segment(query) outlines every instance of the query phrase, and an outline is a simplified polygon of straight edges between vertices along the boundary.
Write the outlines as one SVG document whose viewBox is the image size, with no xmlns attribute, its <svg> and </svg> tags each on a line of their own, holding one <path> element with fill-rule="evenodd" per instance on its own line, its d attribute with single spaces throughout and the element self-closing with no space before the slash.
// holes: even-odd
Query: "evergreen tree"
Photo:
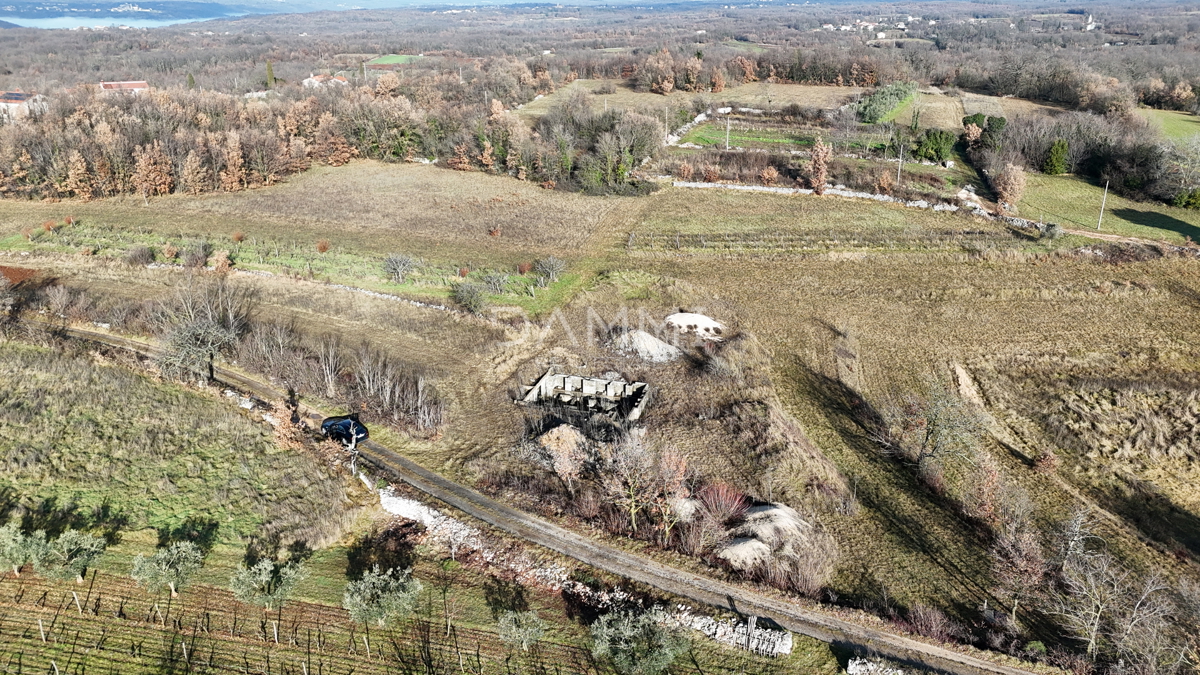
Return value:
<svg viewBox="0 0 1200 675">
<path fill-rule="evenodd" d="M 275 84 L 275 79 L 273 71 L 273 66 L 269 59 L 266 63 L 266 89 L 272 89 Z"/>
<path fill-rule="evenodd" d="M 1068 143 L 1065 139 L 1058 139 L 1053 144 L 1043 168 L 1043 172 L 1048 175 L 1056 175 L 1066 173 L 1067 169 Z"/>
<path fill-rule="evenodd" d="M 195 80 L 193 74 L 189 72 L 187 76 L 187 89 L 194 89 L 196 85 Z"/>
</svg>

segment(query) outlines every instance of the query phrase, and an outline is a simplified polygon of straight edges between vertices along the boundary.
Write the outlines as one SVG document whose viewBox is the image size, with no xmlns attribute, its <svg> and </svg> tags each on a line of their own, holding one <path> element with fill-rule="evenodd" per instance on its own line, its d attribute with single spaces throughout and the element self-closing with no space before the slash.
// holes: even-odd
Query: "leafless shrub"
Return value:
<svg viewBox="0 0 1200 675">
<path fill-rule="evenodd" d="M 705 514 L 718 524 L 723 525 L 730 523 L 741 517 L 748 507 L 749 503 L 744 493 L 724 483 L 715 483 L 706 486 L 699 491 L 697 496 L 703 507 Z"/>
<path fill-rule="evenodd" d="M 909 611 L 907 616 L 908 624 L 914 632 L 925 637 L 942 642 L 950 642 L 957 641 L 967 633 L 962 626 L 951 620 L 941 611 L 931 606 L 923 604 L 916 604 Z"/>
<path fill-rule="evenodd" d="M 694 168 L 689 162 L 681 162 L 675 169 L 675 175 L 682 181 L 691 181 L 694 174 Z"/>
<path fill-rule="evenodd" d="M 127 265 L 140 267 L 148 265 L 154 262 L 155 256 L 154 251 L 150 248 L 146 246 L 135 246 L 127 251 L 124 256 L 124 260 Z"/>
<path fill-rule="evenodd" d="M 509 278 L 507 274 L 494 272 L 488 274 L 483 277 L 482 281 L 485 287 L 493 294 L 502 294 L 506 289 Z"/>
<path fill-rule="evenodd" d="M 385 260 L 383 264 L 383 270 L 386 276 L 395 283 L 404 283 L 405 277 L 410 273 L 417 269 L 418 265 L 417 261 L 410 256 L 399 254 L 391 254 Z"/>
<path fill-rule="evenodd" d="M 600 515 L 602 508 L 602 502 L 600 496 L 595 490 L 589 489 L 581 489 L 576 495 L 573 501 L 573 507 L 576 515 L 586 520 L 592 520 L 596 518 Z"/>
<path fill-rule="evenodd" d="M 409 426 L 421 430 L 431 430 L 441 425 L 444 412 L 444 405 L 435 389 L 417 369 L 410 365 L 396 362 L 365 342 L 356 352 L 356 368 L 352 397 L 361 405 L 380 418 L 398 426 Z"/>
<path fill-rule="evenodd" d="M 207 265 L 208 258 L 212 252 L 212 246 L 207 242 L 194 242 L 183 251 L 181 256 L 183 266 L 190 268 L 200 268 Z"/>
<path fill-rule="evenodd" d="M 1013 213 L 1017 212 L 1017 204 L 1022 197 L 1025 189 L 1026 179 L 1024 170 L 1019 166 L 1010 163 L 1005 166 L 1003 170 L 992 178 L 992 186 L 1000 200 L 1007 210 Z"/>
<path fill-rule="evenodd" d="M 560 275 L 565 271 L 567 266 L 565 262 L 553 256 L 549 256 L 536 261 L 533 268 L 536 274 L 547 279 L 552 282 L 557 281 Z"/>
</svg>

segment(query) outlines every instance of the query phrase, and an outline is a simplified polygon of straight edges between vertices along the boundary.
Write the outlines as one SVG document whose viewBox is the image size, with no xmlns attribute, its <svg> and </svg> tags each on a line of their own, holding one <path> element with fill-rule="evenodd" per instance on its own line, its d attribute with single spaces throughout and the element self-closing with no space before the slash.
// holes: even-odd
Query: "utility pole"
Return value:
<svg viewBox="0 0 1200 675">
<path fill-rule="evenodd" d="M 729 116 L 726 116 L 725 144 L 725 149 L 728 151 L 730 148 L 730 120 Z"/>
<path fill-rule="evenodd" d="M 903 142 L 898 140 L 898 165 L 896 181 L 896 186 L 899 187 L 900 183 L 901 175 L 901 171 L 903 163 Z"/>
<path fill-rule="evenodd" d="M 1109 186 L 1109 181 L 1106 181 L 1106 184 L 1102 201 L 1099 218 L 1097 226 L 1097 230 L 1100 230 L 1103 218 L 1106 203 L 1106 199 Z"/>
</svg>

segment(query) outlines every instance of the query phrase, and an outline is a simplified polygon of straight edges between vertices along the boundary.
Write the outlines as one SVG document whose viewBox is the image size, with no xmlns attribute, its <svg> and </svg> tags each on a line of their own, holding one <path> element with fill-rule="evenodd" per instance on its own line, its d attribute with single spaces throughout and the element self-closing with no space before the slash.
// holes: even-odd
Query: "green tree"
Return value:
<svg viewBox="0 0 1200 675">
<path fill-rule="evenodd" d="M 187 89 L 194 89 L 196 85 L 195 79 L 192 73 L 189 72 L 187 75 Z"/>
<path fill-rule="evenodd" d="M 411 576 L 411 570 L 390 569 L 382 574 L 377 565 L 373 570 L 366 572 L 360 580 L 348 583 L 343 596 L 343 606 L 349 613 L 352 620 L 366 624 L 374 623 L 382 628 L 391 623 L 403 621 L 413 612 L 423 586 L 420 581 Z"/>
<path fill-rule="evenodd" d="M 1043 172 L 1048 175 L 1057 175 L 1066 173 L 1067 169 L 1068 151 L 1069 148 L 1068 143 L 1065 139 L 1058 139 L 1053 143 L 1043 167 Z"/>
<path fill-rule="evenodd" d="M 273 71 L 273 66 L 269 59 L 266 63 L 266 85 L 267 89 L 272 89 L 275 85 L 275 79 Z"/>
<path fill-rule="evenodd" d="M 526 611 L 520 612 L 507 610 L 498 618 L 498 630 L 501 641 L 513 648 L 526 652 L 539 642 L 545 633 L 546 625 L 545 621 L 540 618 L 535 611 Z"/>
<path fill-rule="evenodd" d="M 238 600 L 244 603 L 261 606 L 268 611 L 283 604 L 299 582 L 307 575 L 302 563 L 294 562 L 279 564 L 269 559 L 263 559 L 251 567 L 241 566 L 230 579 L 230 589 Z"/>
<path fill-rule="evenodd" d="M 641 614 L 622 612 L 604 615 L 591 626 L 594 658 L 609 660 L 620 675 L 657 675 L 666 671 L 673 661 L 688 648 L 688 641 L 679 631 L 668 624 L 669 619 L 661 609 L 657 608 Z"/>
<path fill-rule="evenodd" d="M 193 543 L 184 541 L 173 544 L 169 547 L 160 549 L 152 556 L 138 555 L 134 561 L 131 575 L 134 580 L 152 593 L 158 593 L 168 588 L 172 597 L 177 597 L 178 591 L 203 564 L 203 555 L 199 547 Z"/>
<path fill-rule="evenodd" d="M 19 569 L 28 563 L 38 563 L 45 555 L 47 546 L 45 534 L 42 530 L 28 536 L 22 533 L 17 523 L 11 522 L 0 529 L 0 568 L 11 567 L 15 575 L 19 576 Z"/>
<path fill-rule="evenodd" d="M 83 572 L 106 550 L 106 543 L 103 538 L 70 529 L 59 536 L 44 549 L 44 554 L 34 561 L 38 573 L 49 578 L 64 580 L 74 578 L 81 584 L 83 580 Z"/>
<path fill-rule="evenodd" d="M 963 117 L 962 122 L 963 126 L 973 125 L 982 129 L 987 125 L 987 116 L 982 113 L 976 113 L 974 114 Z"/>
<path fill-rule="evenodd" d="M 917 157 L 930 161 L 943 162 L 950 158 L 956 139 L 955 135 L 951 132 L 939 129 L 927 129 L 916 150 Z"/>
</svg>

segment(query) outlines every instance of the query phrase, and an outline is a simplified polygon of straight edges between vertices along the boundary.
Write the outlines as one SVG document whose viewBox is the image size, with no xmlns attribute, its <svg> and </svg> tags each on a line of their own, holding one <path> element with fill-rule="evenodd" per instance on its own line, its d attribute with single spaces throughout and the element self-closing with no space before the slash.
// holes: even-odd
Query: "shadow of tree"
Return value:
<svg viewBox="0 0 1200 675">
<path fill-rule="evenodd" d="M 347 552 L 347 564 L 346 577 L 351 580 L 359 580 L 365 572 L 377 567 L 384 572 L 390 569 L 404 570 L 411 567 L 415 559 L 415 539 L 425 530 L 419 523 L 408 521 L 380 531 L 373 532 L 363 536 L 351 545 Z"/>
<path fill-rule="evenodd" d="M 839 381 L 814 371 L 796 357 L 790 370 L 796 377 L 795 385 L 805 396 L 817 398 L 817 404 L 831 427 L 865 467 L 869 475 L 884 477 L 882 481 L 857 481 L 859 502 L 869 517 L 879 519 L 888 535 L 901 547 L 916 553 L 932 567 L 940 568 L 948 581 L 958 587 L 965 595 L 948 608 L 961 619 L 976 619 L 976 607 L 986 599 L 996 602 L 985 585 L 990 570 L 985 555 L 988 543 L 979 528 L 958 514 L 951 500 L 930 493 L 915 473 L 881 452 L 868 435 L 869 430 L 880 423 L 882 416 L 868 401 Z M 938 529 L 959 533 L 957 544 L 969 544 L 965 551 L 945 540 Z M 848 597 L 844 599 L 861 603 L 879 602 L 879 598 Z M 895 495 L 904 495 L 903 503 L 898 503 Z"/>
<path fill-rule="evenodd" d="M 529 607 L 526 588 L 516 581 L 492 577 L 484 583 L 485 602 L 491 611 L 493 619 L 498 619 L 503 612 L 510 611 L 518 612 L 527 611 Z"/>
<path fill-rule="evenodd" d="M 219 529 L 219 523 L 213 519 L 196 516 L 189 516 L 185 521 L 173 527 L 157 527 L 158 535 L 157 547 L 162 548 L 181 541 L 189 541 L 197 545 L 205 555 L 210 552 L 216 542 Z"/>
<path fill-rule="evenodd" d="M 1160 212 L 1149 210 L 1140 210 L 1129 208 L 1121 208 L 1110 211 L 1113 215 L 1135 224 L 1175 232 L 1182 236 L 1189 237 L 1194 241 L 1200 240 L 1200 227 L 1191 224 L 1169 215 Z"/>
<path fill-rule="evenodd" d="M 130 519 L 123 514 L 115 511 L 111 504 L 105 502 L 91 509 L 85 509 L 71 501 L 60 506 L 57 497 L 47 497 L 33 507 L 17 506 L 22 529 L 27 532 L 42 530 L 51 538 L 57 537 L 67 530 L 71 529 L 94 532 L 103 537 L 109 545 L 120 542 L 120 531 L 128 525 Z"/>
</svg>

